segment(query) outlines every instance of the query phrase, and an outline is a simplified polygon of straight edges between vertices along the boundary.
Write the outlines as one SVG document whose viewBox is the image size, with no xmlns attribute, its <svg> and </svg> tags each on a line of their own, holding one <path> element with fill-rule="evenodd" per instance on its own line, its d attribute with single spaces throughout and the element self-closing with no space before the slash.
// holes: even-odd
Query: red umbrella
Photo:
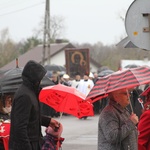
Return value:
<svg viewBox="0 0 150 150">
<path fill-rule="evenodd" d="M 111 74 L 107 76 L 99 78 L 99 79 L 94 86 L 90 92 L 87 97 L 87 99 L 93 99 L 92 103 L 93 102 L 97 101 L 95 100 L 100 100 L 101 98 L 106 97 L 108 93 L 121 89 L 125 88 L 129 89 L 140 85 L 146 84 L 150 82 L 150 67 L 136 67 L 138 68 L 127 69 L 122 71 L 118 71 Z"/>
<path fill-rule="evenodd" d="M 147 96 L 150 91 L 150 86 L 144 90 L 140 95 L 143 96 Z"/>
<path fill-rule="evenodd" d="M 86 96 L 80 92 L 76 89 L 72 87 L 69 87 L 61 84 L 57 84 L 59 85 L 50 86 L 43 88 L 40 93 L 39 97 L 40 101 L 50 106 L 56 110 L 56 111 L 60 112 L 64 112 L 75 116 L 79 118 L 83 117 L 84 116 L 92 116 L 94 115 L 93 110 L 93 106 L 90 102 L 86 101 L 85 100 Z"/>
</svg>

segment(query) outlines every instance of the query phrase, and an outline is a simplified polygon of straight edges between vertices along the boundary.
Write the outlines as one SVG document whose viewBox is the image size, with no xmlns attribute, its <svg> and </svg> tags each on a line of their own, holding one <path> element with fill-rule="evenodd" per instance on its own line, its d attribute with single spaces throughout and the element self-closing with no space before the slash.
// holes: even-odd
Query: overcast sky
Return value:
<svg viewBox="0 0 150 150">
<path fill-rule="evenodd" d="M 133 0 L 50 0 L 50 11 L 51 15 L 62 16 L 64 19 L 64 25 L 67 27 L 62 37 L 68 39 L 72 42 L 83 43 L 87 42 L 93 44 L 98 42 L 102 42 L 104 44 L 114 44 L 119 42 L 121 36 L 126 36 L 125 26 L 123 21 L 118 17 L 120 16 L 125 17 L 126 12 Z M 0 30 L 4 30 L 3 29 L 8 27 L 11 38 L 17 41 L 24 39 L 33 35 L 33 30 L 39 27 L 40 22 L 44 16 L 45 12 L 45 0 L 0 0 Z"/>
</svg>

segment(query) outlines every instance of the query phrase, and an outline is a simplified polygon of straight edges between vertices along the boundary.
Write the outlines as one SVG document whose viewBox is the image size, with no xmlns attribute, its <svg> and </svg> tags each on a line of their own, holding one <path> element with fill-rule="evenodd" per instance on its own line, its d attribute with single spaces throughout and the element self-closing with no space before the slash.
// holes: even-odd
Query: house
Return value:
<svg viewBox="0 0 150 150">
<path fill-rule="evenodd" d="M 59 65 L 64 66 L 65 66 L 65 49 L 68 48 L 75 48 L 75 46 L 70 43 L 55 43 L 50 45 L 50 48 L 46 47 L 45 50 L 45 58 L 44 65 L 51 64 Z M 42 64 L 43 56 L 43 45 L 39 45 L 35 47 L 22 55 L 18 57 L 18 66 L 20 67 L 24 67 L 25 64 L 30 60 L 34 60 L 39 63 Z M 90 71 L 93 72 L 97 71 L 97 70 L 100 66 L 99 64 L 92 59 L 90 57 Z M 16 60 L 14 60 L 0 68 L 0 70 L 6 70 L 10 69 L 15 68 L 16 64 Z M 50 61 L 48 61 L 49 52 L 50 52 Z"/>
<path fill-rule="evenodd" d="M 116 46 L 122 47 L 125 48 L 139 48 L 137 46 L 132 43 L 132 40 L 131 42 L 128 36 L 126 37 L 119 42 Z"/>
</svg>

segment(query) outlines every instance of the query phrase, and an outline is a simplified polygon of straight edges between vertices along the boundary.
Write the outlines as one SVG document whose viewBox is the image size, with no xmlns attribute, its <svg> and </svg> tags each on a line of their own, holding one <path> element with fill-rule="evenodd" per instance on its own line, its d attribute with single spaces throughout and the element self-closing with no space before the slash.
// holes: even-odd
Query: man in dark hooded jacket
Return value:
<svg viewBox="0 0 150 150">
<path fill-rule="evenodd" d="M 41 116 L 40 109 L 40 104 L 38 99 L 39 93 L 40 92 L 39 87 L 40 83 L 46 72 L 46 71 L 43 66 L 34 61 L 29 61 L 25 66 L 23 70 L 22 75 L 23 82 L 21 86 L 17 91 L 15 94 L 12 106 L 11 117 L 10 142 L 9 140 L 9 150 L 41 150 L 41 141 L 40 143 L 41 137 L 41 125 L 45 126 L 52 125 L 58 126 L 58 122 L 55 120 L 47 117 Z"/>
</svg>

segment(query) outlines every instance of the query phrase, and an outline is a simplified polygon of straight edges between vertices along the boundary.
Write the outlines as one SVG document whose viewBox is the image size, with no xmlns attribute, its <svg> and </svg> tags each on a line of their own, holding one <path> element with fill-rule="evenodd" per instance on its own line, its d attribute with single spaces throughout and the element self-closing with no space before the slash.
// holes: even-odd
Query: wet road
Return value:
<svg viewBox="0 0 150 150">
<path fill-rule="evenodd" d="M 63 124 L 63 130 L 62 137 L 66 139 L 65 140 L 62 145 L 62 150 L 97 150 L 97 133 L 98 127 L 97 129 L 98 123 L 98 115 L 97 115 L 93 117 L 89 117 L 85 120 L 76 118 L 72 116 L 62 116 L 62 118 L 61 119 L 57 118 L 54 118 Z"/>
</svg>

